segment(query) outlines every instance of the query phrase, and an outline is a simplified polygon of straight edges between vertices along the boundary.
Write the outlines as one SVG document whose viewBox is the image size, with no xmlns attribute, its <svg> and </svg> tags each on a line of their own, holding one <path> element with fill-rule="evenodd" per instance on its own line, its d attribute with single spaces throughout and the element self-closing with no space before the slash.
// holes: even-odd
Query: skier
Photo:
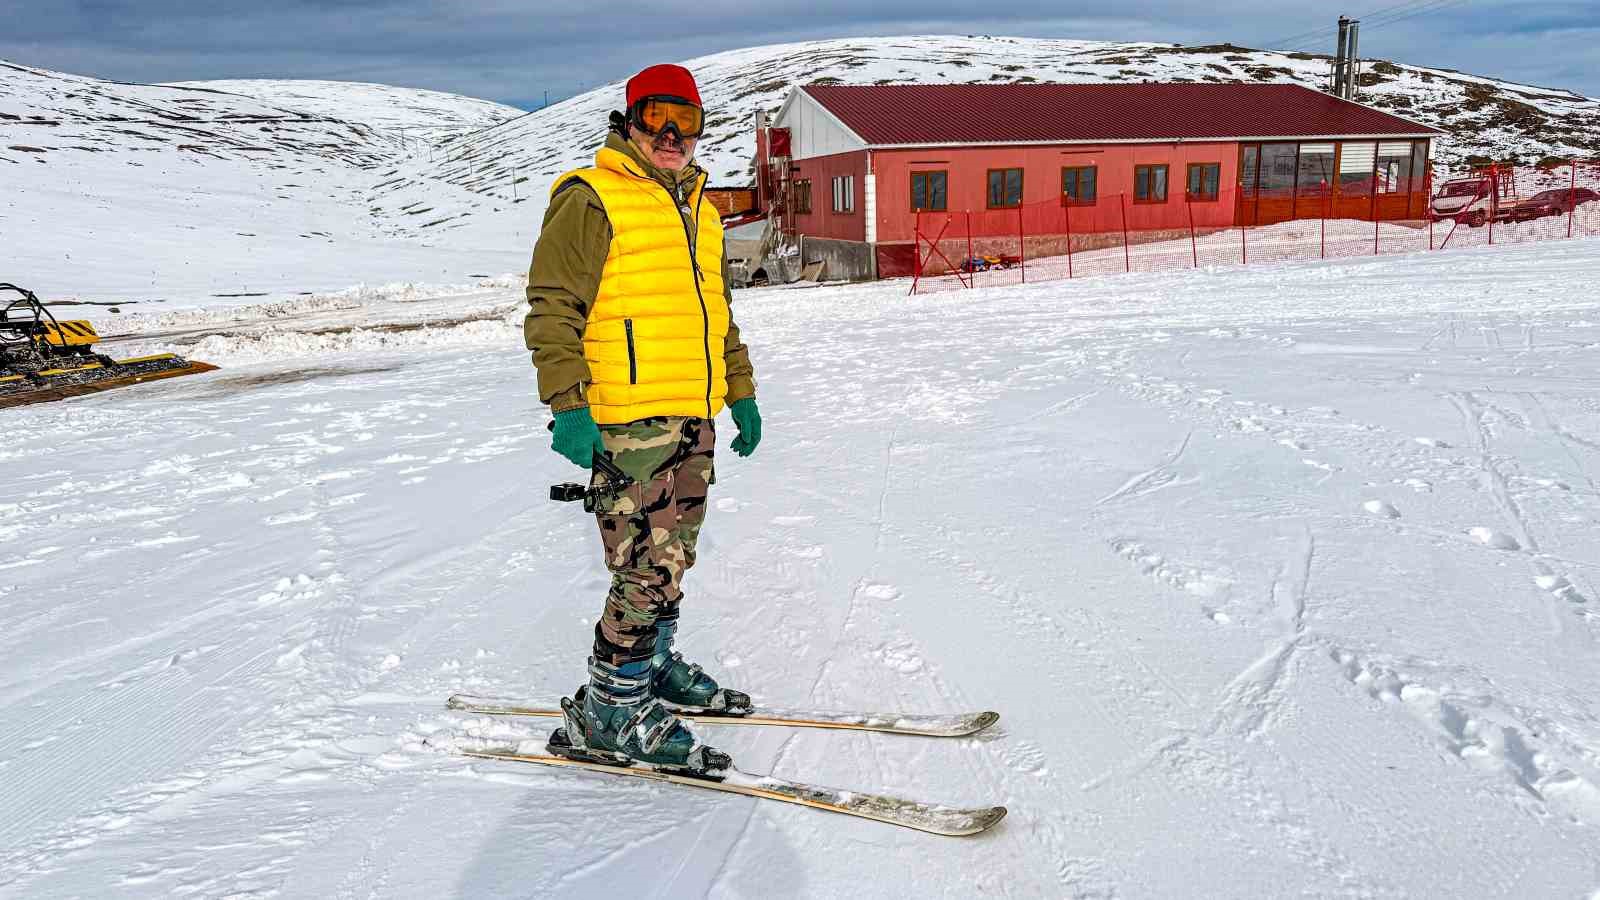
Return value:
<svg viewBox="0 0 1600 900">
<path fill-rule="evenodd" d="M 750 358 L 731 313 L 722 225 L 716 209 L 703 201 L 706 173 L 691 161 L 705 122 L 701 99 L 692 73 L 677 65 L 648 67 L 626 82 L 626 113 L 611 113 L 611 130 L 593 165 L 556 179 L 528 277 L 525 341 L 537 370 L 540 397 L 554 412 L 554 451 L 588 469 L 596 454 L 606 454 L 631 482 L 614 491 L 599 470 L 591 478 L 604 557 L 613 578 L 595 634 L 588 683 L 563 702 L 566 746 L 552 741 L 551 752 L 632 760 L 705 774 L 729 766 L 727 755 L 700 744 L 667 704 L 739 714 L 751 708 L 748 695 L 726 688 L 674 650 L 684 574 L 693 564 L 709 486 L 713 483 L 714 417 L 727 404 L 739 433 L 730 447 L 745 458 L 760 444 L 761 425 Z"/>
</svg>

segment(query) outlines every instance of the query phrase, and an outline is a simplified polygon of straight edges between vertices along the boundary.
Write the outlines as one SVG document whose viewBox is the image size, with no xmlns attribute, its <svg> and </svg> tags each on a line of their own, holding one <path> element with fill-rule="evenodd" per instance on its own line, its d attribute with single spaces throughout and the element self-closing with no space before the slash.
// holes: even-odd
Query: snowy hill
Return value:
<svg viewBox="0 0 1600 900">
<path fill-rule="evenodd" d="M 299 91 L 284 81 L 256 88 L 261 99 L 202 87 L 125 84 L 0 62 L 0 229 L 7 250 L 0 278 L 33 288 L 49 301 L 75 297 L 126 303 L 228 303 L 237 295 L 280 295 L 341 289 L 356 283 L 408 279 L 457 282 L 525 267 L 528 236 L 494 233 L 477 249 L 462 250 L 472 236 L 460 235 L 448 249 L 415 237 L 367 203 L 369 189 L 409 153 L 422 150 L 394 127 L 438 116 L 452 128 L 500 117 L 510 108 L 432 93 L 350 86 L 345 102 L 326 82 Z M 448 184 L 435 184 L 429 195 L 468 202 L 476 198 Z M 285 106 L 299 94 L 309 108 Z M 357 118 L 334 115 L 341 108 Z"/>
<path fill-rule="evenodd" d="M 493 126 L 525 114 L 524 110 L 494 102 L 434 91 L 368 83 L 303 80 L 248 79 L 177 82 L 172 86 L 197 88 L 246 96 L 277 106 L 363 124 L 376 129 L 403 132 L 408 139 L 433 140 Z"/>
<path fill-rule="evenodd" d="M 199 88 L 118 83 L 18 65 L 0 60 L 0 119 L 7 139 L 0 146 L 0 165 L 49 164 L 89 154 L 112 153 L 128 156 L 124 163 L 143 165 L 162 158 L 221 158 L 368 165 L 392 158 L 397 148 L 396 137 L 359 122 L 270 104 L 256 99 Z M 36 179 L 45 173 L 32 169 Z"/>
<path fill-rule="evenodd" d="M 843 39 L 767 46 L 715 54 L 683 62 L 696 74 L 708 111 L 708 133 L 697 153 L 715 185 L 749 184 L 754 151 L 753 124 L 757 111 L 775 112 L 793 87 L 811 82 L 866 84 L 925 82 L 944 83 L 1177 81 L 1298 83 L 1321 90 L 1330 67 L 1329 57 L 1218 46 L 1186 48 L 1163 44 L 993 37 L 911 36 Z M 1446 130 L 1451 135 L 1439 149 L 1436 160 L 1446 171 L 1477 157 L 1534 163 L 1545 157 L 1600 157 L 1600 101 L 1562 90 L 1545 89 L 1449 71 L 1367 61 L 1361 99 L 1379 108 Z M 532 209 L 525 206 L 516 215 L 524 218 L 543 207 L 543 193 L 557 174 L 588 161 L 604 135 L 608 112 L 621 106 L 621 81 L 450 143 L 447 159 L 414 161 L 399 180 L 376 192 L 374 206 L 391 209 L 415 201 L 430 185 L 442 181 L 472 191 L 481 198 L 466 207 L 430 204 L 456 224 L 533 195 Z"/>
</svg>

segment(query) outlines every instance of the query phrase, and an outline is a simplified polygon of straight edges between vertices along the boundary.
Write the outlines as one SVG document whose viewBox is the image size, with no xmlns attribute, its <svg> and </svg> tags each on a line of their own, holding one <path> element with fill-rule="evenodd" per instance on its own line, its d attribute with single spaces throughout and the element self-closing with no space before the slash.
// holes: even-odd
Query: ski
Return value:
<svg viewBox="0 0 1600 900">
<path fill-rule="evenodd" d="M 771 776 L 747 773 L 734 767 L 711 775 L 698 775 L 655 768 L 643 763 L 624 764 L 588 761 L 549 753 L 527 753 L 514 746 L 493 746 L 476 748 L 452 747 L 454 753 L 480 759 L 526 763 L 633 777 L 794 804 L 946 836 L 969 836 L 984 832 L 1002 820 L 1008 811 L 1004 806 L 963 808 L 920 802 L 898 797 L 842 790 L 799 783 Z"/>
<path fill-rule="evenodd" d="M 673 708 L 674 714 L 698 723 L 764 725 L 866 731 L 897 734 L 942 737 L 962 737 L 977 733 L 993 725 L 999 718 L 999 713 L 991 711 L 944 715 L 905 715 L 893 713 L 834 712 L 762 707 L 757 706 L 748 714 L 731 714 L 714 710 L 694 708 Z M 459 694 L 447 699 L 447 708 L 477 714 L 560 718 L 562 714 L 559 704 Z"/>
</svg>

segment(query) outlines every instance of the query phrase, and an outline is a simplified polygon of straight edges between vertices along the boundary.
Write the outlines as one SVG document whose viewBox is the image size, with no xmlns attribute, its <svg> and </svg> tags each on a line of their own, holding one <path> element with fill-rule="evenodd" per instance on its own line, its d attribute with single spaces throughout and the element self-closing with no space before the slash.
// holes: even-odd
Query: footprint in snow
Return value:
<svg viewBox="0 0 1600 900">
<path fill-rule="evenodd" d="M 1399 518 L 1401 514 L 1393 505 L 1381 500 L 1367 500 L 1362 505 L 1364 510 L 1375 516 L 1392 519 Z"/>
<path fill-rule="evenodd" d="M 1511 551 L 1521 550 L 1520 544 L 1511 536 L 1486 527 L 1479 526 L 1468 529 L 1467 533 L 1473 538 L 1482 544 L 1495 549 Z"/>
</svg>

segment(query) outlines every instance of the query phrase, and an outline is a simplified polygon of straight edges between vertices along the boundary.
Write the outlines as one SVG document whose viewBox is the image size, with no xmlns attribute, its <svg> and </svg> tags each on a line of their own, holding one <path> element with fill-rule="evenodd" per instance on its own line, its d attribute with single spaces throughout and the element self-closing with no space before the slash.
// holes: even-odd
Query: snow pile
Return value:
<svg viewBox="0 0 1600 900">
<path fill-rule="evenodd" d="M 346 331 L 312 332 L 272 330 L 246 335 L 212 335 L 202 338 L 183 351 L 195 358 L 221 365 L 233 365 L 273 360 L 291 360 L 319 354 L 348 355 L 361 352 L 410 351 L 433 348 L 476 347 L 499 350 L 514 345 L 520 333 L 522 314 L 516 313 L 497 320 L 461 322 L 456 324 L 397 329 L 355 327 Z"/>
</svg>

